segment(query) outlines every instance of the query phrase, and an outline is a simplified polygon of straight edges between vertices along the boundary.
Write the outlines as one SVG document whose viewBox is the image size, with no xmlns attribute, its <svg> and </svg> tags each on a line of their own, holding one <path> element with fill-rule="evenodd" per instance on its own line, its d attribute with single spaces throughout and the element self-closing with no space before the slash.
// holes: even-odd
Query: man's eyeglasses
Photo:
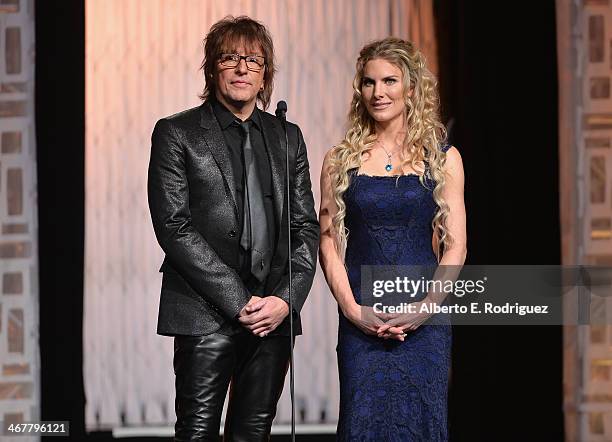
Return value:
<svg viewBox="0 0 612 442">
<path fill-rule="evenodd" d="M 228 53 L 222 53 L 219 58 L 219 63 L 225 67 L 234 68 L 239 64 L 242 59 L 244 59 L 248 70 L 259 71 L 264 67 L 265 63 L 265 59 L 263 56 L 255 55 L 243 55 Z"/>
</svg>

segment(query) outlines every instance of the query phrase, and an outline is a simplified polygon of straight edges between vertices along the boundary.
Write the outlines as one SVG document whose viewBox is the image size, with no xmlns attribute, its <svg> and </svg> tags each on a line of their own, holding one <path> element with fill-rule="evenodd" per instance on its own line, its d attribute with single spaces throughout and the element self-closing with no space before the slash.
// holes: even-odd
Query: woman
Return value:
<svg viewBox="0 0 612 442">
<path fill-rule="evenodd" d="M 444 143 L 446 133 L 438 112 L 439 101 L 435 79 L 425 66 L 424 57 L 410 42 L 395 38 L 387 38 L 367 45 L 361 50 L 353 84 L 353 97 L 349 114 L 349 127 L 344 140 L 326 154 L 321 175 L 320 242 L 321 265 L 340 312 L 338 347 L 338 361 L 340 380 L 340 411 L 337 440 L 351 441 L 447 441 L 447 397 L 451 339 L 450 325 L 423 324 L 430 316 L 426 313 L 408 313 L 400 315 L 384 315 L 361 305 L 361 265 L 463 265 L 466 254 L 465 212 L 463 198 L 463 166 L 458 150 Z"/>
</svg>

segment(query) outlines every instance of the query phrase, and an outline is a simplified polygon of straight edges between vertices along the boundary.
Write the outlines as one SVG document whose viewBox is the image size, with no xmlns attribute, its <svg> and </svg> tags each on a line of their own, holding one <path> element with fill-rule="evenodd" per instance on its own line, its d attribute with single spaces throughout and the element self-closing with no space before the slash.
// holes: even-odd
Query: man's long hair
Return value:
<svg viewBox="0 0 612 442">
<path fill-rule="evenodd" d="M 205 87 L 200 97 L 203 101 L 216 94 L 216 82 L 217 64 L 221 53 L 234 53 L 239 48 L 244 47 L 254 54 L 261 55 L 265 58 L 264 87 L 258 94 L 257 98 L 264 110 L 268 108 L 273 90 L 273 79 L 276 71 L 272 38 L 266 27 L 261 23 L 246 16 L 233 17 L 228 16 L 212 25 L 204 41 L 204 58 L 201 65 L 205 79 Z"/>
</svg>

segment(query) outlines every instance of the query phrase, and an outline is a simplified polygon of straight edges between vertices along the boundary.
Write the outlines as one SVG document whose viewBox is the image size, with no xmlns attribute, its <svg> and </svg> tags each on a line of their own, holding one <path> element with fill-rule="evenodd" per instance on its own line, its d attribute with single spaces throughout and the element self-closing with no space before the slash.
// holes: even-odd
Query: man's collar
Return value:
<svg viewBox="0 0 612 442">
<path fill-rule="evenodd" d="M 220 101 L 213 97 L 211 100 L 211 104 L 215 115 L 222 129 L 224 130 L 235 122 L 240 120 L 228 109 Z M 250 120 L 261 130 L 262 125 L 261 120 L 259 109 L 255 106 L 254 110 L 247 120 Z"/>
</svg>

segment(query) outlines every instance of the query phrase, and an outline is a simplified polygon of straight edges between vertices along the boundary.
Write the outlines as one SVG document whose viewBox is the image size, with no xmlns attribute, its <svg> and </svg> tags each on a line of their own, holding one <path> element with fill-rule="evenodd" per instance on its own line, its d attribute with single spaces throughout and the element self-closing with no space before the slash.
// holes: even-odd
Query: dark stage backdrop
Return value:
<svg viewBox="0 0 612 442">
<path fill-rule="evenodd" d="M 468 222 L 468 264 L 560 264 L 560 237 L 558 196 L 557 83 L 555 16 L 555 0 L 531 2 L 485 2 L 469 0 L 435 0 L 435 10 L 439 52 L 439 73 L 445 120 L 453 119 L 451 140 L 462 153 L 466 177 L 465 193 Z M 562 330 L 560 326 L 498 327 L 455 327 L 450 405 L 451 437 L 457 441 L 518 440 L 563 441 L 562 386 Z"/>
<path fill-rule="evenodd" d="M 466 201 L 468 213 L 469 259 L 470 264 L 555 264 L 560 262 L 558 196 L 556 48 L 554 0 L 525 3 L 505 2 L 491 7 L 491 2 L 435 1 L 440 47 L 439 68 L 446 117 L 454 117 L 453 141 L 462 153 L 466 171 Z M 41 383 L 43 420 L 71 420 L 73 440 L 84 440 L 84 399 L 82 376 L 83 241 L 84 223 L 84 9 L 82 1 L 51 2 L 36 0 L 36 110 L 39 199 Z M 563 440 L 561 386 L 562 339 L 560 327 L 455 328 L 451 400 L 451 434 L 454 441 L 527 440 L 548 441 Z M 98 441 L 111 438 L 109 434 L 91 436 Z"/>
<path fill-rule="evenodd" d="M 35 88 L 39 221 L 41 393 L 41 416 L 44 421 L 69 420 L 72 440 L 84 440 L 84 399 L 82 369 L 83 260 L 84 228 L 84 49 L 84 5 L 82 1 L 54 1 L 36 0 L 35 5 L 36 37 Z"/>
</svg>

